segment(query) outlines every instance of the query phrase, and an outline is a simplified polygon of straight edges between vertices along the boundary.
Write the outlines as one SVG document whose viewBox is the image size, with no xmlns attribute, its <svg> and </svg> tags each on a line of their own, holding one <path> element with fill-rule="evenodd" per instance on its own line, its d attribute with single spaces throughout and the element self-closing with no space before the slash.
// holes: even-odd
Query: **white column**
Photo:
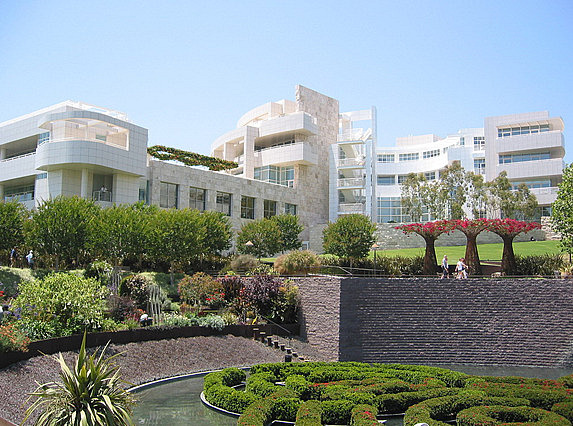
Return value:
<svg viewBox="0 0 573 426">
<path fill-rule="evenodd" d="M 0 202 L 4 200 L 4 185 L 2 184 L 0 184 Z"/>
<path fill-rule="evenodd" d="M 85 169 L 82 169 L 81 179 L 81 183 L 80 196 L 85 199 L 91 198 L 89 191 L 89 173 L 88 169 L 83 168 Z"/>
<path fill-rule="evenodd" d="M 6 158 L 6 148 L 0 148 L 0 160 L 2 160 Z"/>
</svg>

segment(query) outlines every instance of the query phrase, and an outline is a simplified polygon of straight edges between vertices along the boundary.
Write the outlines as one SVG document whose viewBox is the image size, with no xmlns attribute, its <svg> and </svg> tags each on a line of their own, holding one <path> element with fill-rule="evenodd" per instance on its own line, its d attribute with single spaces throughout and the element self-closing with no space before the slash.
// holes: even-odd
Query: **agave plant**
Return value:
<svg viewBox="0 0 573 426">
<path fill-rule="evenodd" d="M 108 345 L 106 345 L 100 353 L 96 352 L 89 357 L 86 352 L 86 336 L 85 333 L 74 369 L 69 368 L 61 354 L 52 357 L 60 364 L 60 371 L 61 383 L 51 382 L 40 385 L 29 397 L 36 399 L 27 410 L 24 422 L 31 417 L 34 412 L 39 411 L 39 415 L 34 425 L 133 425 L 131 417 L 131 409 L 135 402 L 133 396 L 120 386 L 125 382 L 119 377 L 119 369 L 112 360 L 119 354 L 107 358 L 103 357 Z"/>
</svg>

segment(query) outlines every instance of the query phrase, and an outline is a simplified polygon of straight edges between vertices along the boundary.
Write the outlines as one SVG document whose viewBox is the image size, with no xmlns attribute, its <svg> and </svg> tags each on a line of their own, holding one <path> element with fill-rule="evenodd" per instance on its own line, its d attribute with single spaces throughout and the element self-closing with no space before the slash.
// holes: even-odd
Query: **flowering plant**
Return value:
<svg viewBox="0 0 573 426">
<path fill-rule="evenodd" d="M 30 339 L 26 335 L 26 334 L 16 327 L 16 324 L 12 322 L 5 325 L 0 325 L 0 353 L 11 351 L 27 351 L 28 344 L 30 343 Z"/>
<path fill-rule="evenodd" d="M 209 294 L 206 295 L 204 302 L 205 305 L 212 309 L 217 309 L 225 305 L 225 293 L 221 291 L 214 291 L 213 293 Z"/>
</svg>

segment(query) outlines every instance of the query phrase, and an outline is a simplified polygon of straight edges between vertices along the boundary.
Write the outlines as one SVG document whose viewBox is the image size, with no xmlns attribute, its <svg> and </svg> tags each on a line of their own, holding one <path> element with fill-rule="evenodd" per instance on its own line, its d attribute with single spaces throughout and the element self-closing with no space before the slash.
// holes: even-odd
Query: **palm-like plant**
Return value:
<svg viewBox="0 0 573 426">
<path fill-rule="evenodd" d="M 29 397 L 38 397 L 27 410 L 24 422 L 36 411 L 41 411 L 34 425 L 132 425 L 131 414 L 131 408 L 135 403 L 133 396 L 120 386 L 124 382 L 119 375 L 119 368 L 113 363 L 113 359 L 119 354 L 103 359 L 107 344 L 100 353 L 96 351 L 93 355 L 88 356 L 85 349 L 86 339 L 85 333 L 77 360 L 73 369 L 67 365 L 61 354 L 53 357 L 60 365 L 61 369 L 60 375 L 61 383 L 51 382 L 40 385 Z"/>
</svg>

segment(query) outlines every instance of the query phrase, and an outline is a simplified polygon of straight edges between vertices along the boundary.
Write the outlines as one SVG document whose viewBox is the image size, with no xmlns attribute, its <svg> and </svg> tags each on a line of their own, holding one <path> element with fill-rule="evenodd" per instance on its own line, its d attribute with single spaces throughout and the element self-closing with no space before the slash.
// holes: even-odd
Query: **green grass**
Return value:
<svg viewBox="0 0 573 426">
<path fill-rule="evenodd" d="M 529 242 L 518 242 L 513 244 L 515 254 L 524 256 L 529 255 L 556 254 L 560 253 L 558 246 L 559 241 L 533 241 Z M 481 260 L 501 260 L 503 248 L 503 243 L 498 243 L 494 244 L 482 244 L 478 245 L 478 251 Z M 426 248 L 407 248 L 409 249 L 385 250 L 379 250 L 377 253 L 378 256 L 404 256 L 408 257 L 415 256 L 423 256 Z M 436 246 L 436 255 L 438 259 L 442 258 L 445 253 L 451 259 L 457 259 L 465 255 L 465 246 Z"/>
</svg>

